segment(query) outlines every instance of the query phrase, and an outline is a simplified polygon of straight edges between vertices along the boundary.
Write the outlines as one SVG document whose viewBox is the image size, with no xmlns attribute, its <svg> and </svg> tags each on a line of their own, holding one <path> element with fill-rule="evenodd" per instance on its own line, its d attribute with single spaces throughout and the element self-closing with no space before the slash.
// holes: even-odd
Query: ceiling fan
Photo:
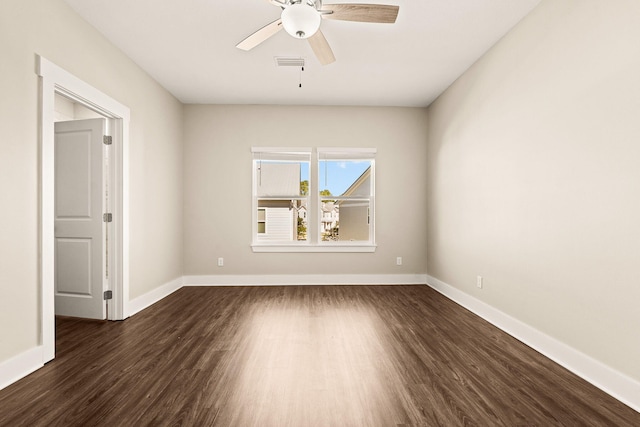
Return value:
<svg viewBox="0 0 640 427">
<path fill-rule="evenodd" d="M 282 9 L 281 17 L 255 32 L 240 42 L 236 47 L 242 50 L 248 51 L 263 42 L 283 29 L 295 38 L 307 39 L 314 53 L 322 65 L 326 65 L 335 61 L 335 57 L 329 44 L 320 29 L 321 19 L 327 19 L 375 23 L 395 23 L 400 6 L 371 4 L 322 4 L 322 0 L 266 0 Z"/>
</svg>

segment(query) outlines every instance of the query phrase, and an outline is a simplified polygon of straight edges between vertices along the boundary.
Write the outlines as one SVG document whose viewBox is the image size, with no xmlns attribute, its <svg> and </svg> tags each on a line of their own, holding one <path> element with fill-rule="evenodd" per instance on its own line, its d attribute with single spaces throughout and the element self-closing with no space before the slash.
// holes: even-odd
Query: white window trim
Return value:
<svg viewBox="0 0 640 427">
<path fill-rule="evenodd" d="M 251 147 L 252 157 L 252 251 L 258 253 L 370 253 L 375 252 L 377 246 L 375 242 L 375 157 L 377 150 L 372 148 L 320 147 L 316 148 L 304 147 Z M 307 212 L 308 240 L 303 242 L 257 242 L 257 215 L 258 205 L 256 168 L 253 164 L 258 156 L 262 154 L 267 158 L 277 156 L 278 153 L 289 153 L 310 154 L 309 181 L 310 180 Z M 344 241 L 340 242 L 327 242 L 321 240 L 319 224 L 321 220 L 319 205 L 320 201 L 318 180 L 319 174 L 319 163 L 321 158 L 339 158 L 343 160 L 356 159 L 371 160 L 371 191 L 370 196 L 355 196 L 355 198 L 368 199 L 370 208 L 370 240 L 365 242 L 361 241 L 355 242 Z"/>
<path fill-rule="evenodd" d="M 258 253 L 360 253 L 375 252 L 377 246 L 374 244 L 352 244 L 349 242 L 339 244 L 331 243 L 310 244 L 312 243 L 286 244 L 277 244 L 273 243 L 269 244 L 252 244 L 252 251 Z"/>
</svg>

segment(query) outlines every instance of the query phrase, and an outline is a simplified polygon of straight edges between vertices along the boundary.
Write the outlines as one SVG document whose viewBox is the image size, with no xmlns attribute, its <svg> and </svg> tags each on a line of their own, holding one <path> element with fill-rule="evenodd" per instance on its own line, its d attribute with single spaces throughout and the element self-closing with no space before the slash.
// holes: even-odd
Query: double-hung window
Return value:
<svg viewBox="0 0 640 427">
<path fill-rule="evenodd" d="M 308 241 L 307 220 L 306 212 L 309 206 L 309 191 L 308 186 L 311 155 L 311 149 L 261 148 L 253 148 L 253 205 L 254 219 L 253 244 L 275 244 L 298 245 L 302 242 Z"/>
<path fill-rule="evenodd" d="M 351 245 L 373 244 L 373 234 L 374 162 L 374 150 L 339 148 L 317 148 L 318 164 L 318 188 L 320 215 L 320 242 L 330 242 L 344 246 Z"/>
<path fill-rule="evenodd" d="M 375 248 L 374 216 L 375 212 L 375 149 L 349 148 L 283 148 L 255 147 L 252 150 L 253 158 L 253 232 L 252 247 L 255 252 L 373 252 Z"/>
</svg>

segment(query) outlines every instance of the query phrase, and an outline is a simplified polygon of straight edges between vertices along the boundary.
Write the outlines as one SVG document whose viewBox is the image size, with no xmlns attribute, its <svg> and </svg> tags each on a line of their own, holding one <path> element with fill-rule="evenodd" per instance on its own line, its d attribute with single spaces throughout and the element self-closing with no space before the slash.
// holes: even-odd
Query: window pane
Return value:
<svg viewBox="0 0 640 427">
<path fill-rule="evenodd" d="M 307 238 L 306 203 L 306 199 L 258 199 L 258 233 L 257 240 L 263 242 L 286 242 L 305 241 Z"/>
<path fill-rule="evenodd" d="M 371 166 L 372 160 L 319 160 L 319 191 L 321 196 L 369 196 L 371 192 L 371 182 L 370 178 Z"/>
<path fill-rule="evenodd" d="M 328 199 L 323 199 L 321 203 L 321 241 L 370 241 L 370 203 L 368 199 L 352 199 L 335 201 Z"/>
<path fill-rule="evenodd" d="M 256 170 L 256 187 L 258 196 L 286 196 L 297 197 L 301 195 L 305 195 L 304 190 L 308 192 L 309 172 L 309 163 L 300 161 L 294 162 L 286 162 L 258 160 L 254 162 Z"/>
</svg>

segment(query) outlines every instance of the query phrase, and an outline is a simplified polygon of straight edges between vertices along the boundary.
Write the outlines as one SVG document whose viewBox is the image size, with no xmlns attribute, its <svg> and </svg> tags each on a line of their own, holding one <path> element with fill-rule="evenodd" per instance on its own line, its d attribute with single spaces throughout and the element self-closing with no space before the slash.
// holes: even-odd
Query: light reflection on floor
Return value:
<svg viewBox="0 0 640 427">
<path fill-rule="evenodd" d="M 393 419 L 397 402 L 390 402 L 388 393 L 381 392 L 389 384 L 382 372 L 388 373 L 389 365 L 375 326 L 382 321 L 375 313 L 362 308 L 327 309 L 312 316 L 309 312 L 297 309 L 271 308 L 254 312 L 247 321 L 240 336 L 247 338 L 239 344 L 238 357 L 229 372 L 235 373 L 236 378 L 230 378 L 228 383 L 232 388 L 228 403 L 219 415 L 231 425 L 281 426 L 286 425 L 389 425 L 397 423 Z"/>
</svg>

